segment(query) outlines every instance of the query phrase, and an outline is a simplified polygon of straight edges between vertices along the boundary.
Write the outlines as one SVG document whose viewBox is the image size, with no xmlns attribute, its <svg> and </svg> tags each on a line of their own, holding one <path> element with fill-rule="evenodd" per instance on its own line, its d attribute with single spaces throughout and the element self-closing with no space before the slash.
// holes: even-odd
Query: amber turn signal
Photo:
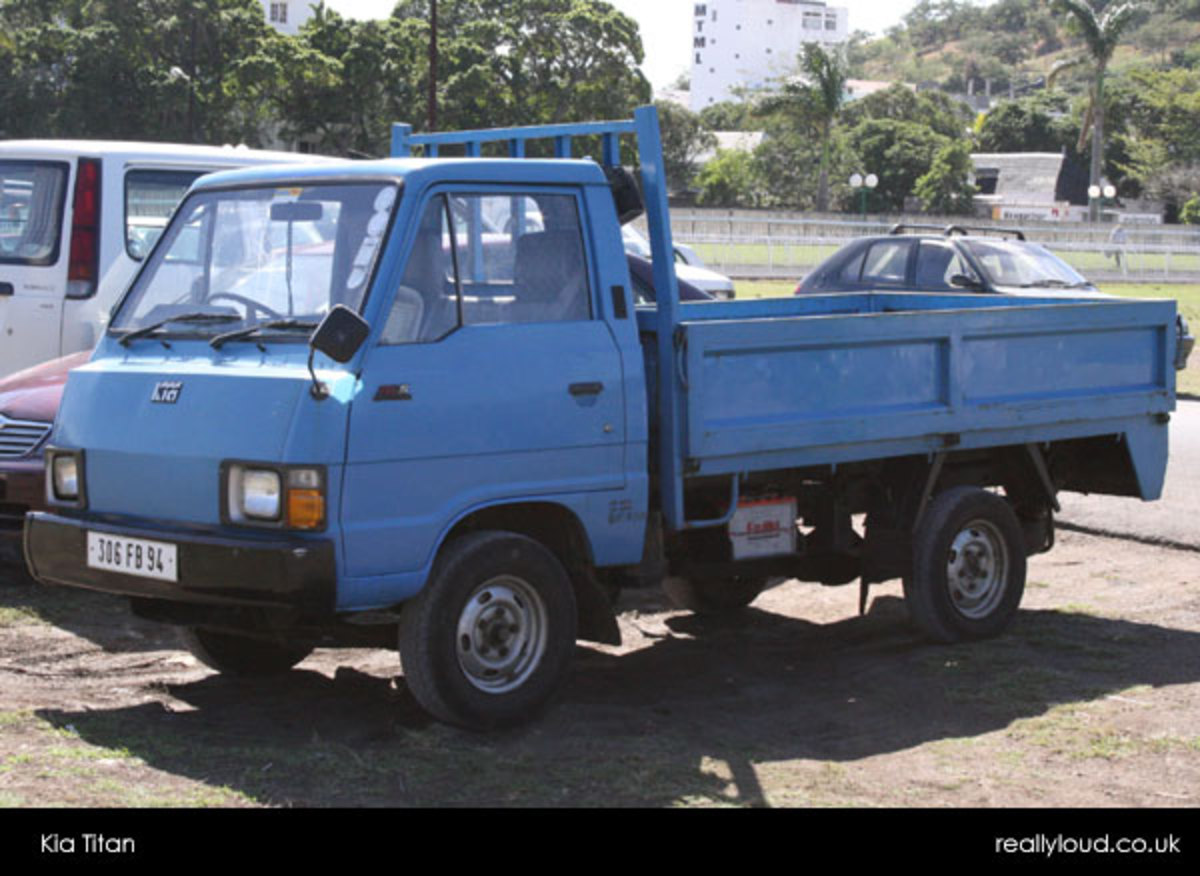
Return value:
<svg viewBox="0 0 1200 876">
<path fill-rule="evenodd" d="M 318 529 L 324 525 L 325 517 L 325 509 L 324 498 L 321 491 L 313 489 L 293 489 L 287 491 L 287 518 L 288 526 L 298 529 Z"/>
</svg>

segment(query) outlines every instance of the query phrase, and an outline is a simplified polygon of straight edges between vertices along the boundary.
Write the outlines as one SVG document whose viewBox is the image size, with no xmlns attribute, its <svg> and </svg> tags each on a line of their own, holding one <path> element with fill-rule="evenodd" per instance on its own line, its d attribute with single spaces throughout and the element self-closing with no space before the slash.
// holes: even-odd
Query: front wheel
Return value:
<svg viewBox="0 0 1200 876">
<path fill-rule="evenodd" d="M 275 641 L 199 628 L 187 628 L 182 631 L 184 642 L 193 655 L 207 666 L 225 675 L 246 677 L 267 676 L 286 672 L 310 654 L 313 649 L 306 644 L 297 642 Z"/>
<path fill-rule="evenodd" d="M 399 637 L 402 670 L 409 689 L 424 708 L 438 719 L 473 730 L 515 724 L 530 717 L 550 698 L 566 674 L 575 646 L 577 618 L 574 591 L 562 565 L 551 551 L 525 536 L 504 532 L 480 532 L 461 537 L 446 547 L 423 591 L 402 609 Z"/>
<path fill-rule="evenodd" d="M 1026 551 L 1021 527 L 1010 505 L 1001 497 L 977 487 L 957 487 L 937 495 L 923 516 L 914 539 L 912 573 L 903 580 L 905 599 L 915 623 L 929 638 L 946 643 L 997 636 L 1012 622 L 1024 591 L 1026 572 Z"/>
</svg>

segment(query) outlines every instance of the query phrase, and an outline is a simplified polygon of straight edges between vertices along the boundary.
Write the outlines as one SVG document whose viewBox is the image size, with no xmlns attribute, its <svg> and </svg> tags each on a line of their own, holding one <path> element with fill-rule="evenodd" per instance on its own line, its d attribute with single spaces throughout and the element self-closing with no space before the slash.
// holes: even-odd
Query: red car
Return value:
<svg viewBox="0 0 1200 876">
<path fill-rule="evenodd" d="M 45 483 L 42 451 L 57 412 L 69 370 L 87 362 L 92 354 L 89 350 L 43 363 L 0 379 L 0 575 L 11 576 L 13 572 L 23 572 L 22 535 L 26 511 L 43 509 L 45 505 Z"/>
</svg>

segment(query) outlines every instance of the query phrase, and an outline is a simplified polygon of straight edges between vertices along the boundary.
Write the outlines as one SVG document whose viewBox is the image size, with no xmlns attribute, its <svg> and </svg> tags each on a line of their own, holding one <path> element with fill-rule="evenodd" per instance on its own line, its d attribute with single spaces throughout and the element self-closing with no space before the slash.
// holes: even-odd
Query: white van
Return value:
<svg viewBox="0 0 1200 876">
<path fill-rule="evenodd" d="M 191 145 L 100 141 L 30 140 L 0 142 L 0 377 L 45 360 L 91 348 L 103 330 L 109 312 L 193 180 L 211 171 L 255 164 L 306 161 L 339 161 L 294 153 Z"/>
</svg>

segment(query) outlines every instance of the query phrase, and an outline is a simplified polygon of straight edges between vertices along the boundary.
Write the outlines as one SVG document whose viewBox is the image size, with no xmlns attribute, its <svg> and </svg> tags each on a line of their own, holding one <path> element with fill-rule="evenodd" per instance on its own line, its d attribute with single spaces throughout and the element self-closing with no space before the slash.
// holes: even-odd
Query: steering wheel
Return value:
<svg viewBox="0 0 1200 876">
<path fill-rule="evenodd" d="M 284 319 L 283 315 L 269 307 L 246 296 L 229 292 L 220 292 L 209 296 L 206 303 L 211 303 L 221 299 L 227 299 L 243 305 L 247 308 L 246 313 L 247 320 L 254 313 L 260 312 L 270 319 Z"/>
</svg>

